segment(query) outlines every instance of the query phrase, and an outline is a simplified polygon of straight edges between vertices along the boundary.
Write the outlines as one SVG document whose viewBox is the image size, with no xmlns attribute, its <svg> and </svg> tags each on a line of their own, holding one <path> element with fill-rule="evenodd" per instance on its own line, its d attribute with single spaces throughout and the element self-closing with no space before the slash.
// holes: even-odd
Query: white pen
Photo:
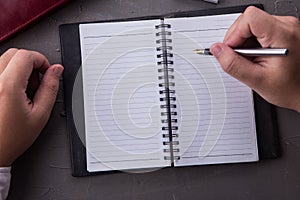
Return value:
<svg viewBox="0 0 300 200">
<path fill-rule="evenodd" d="M 254 49 L 234 49 L 234 51 L 242 55 L 249 56 L 287 56 L 288 54 L 288 49 L 282 48 L 256 48 Z M 200 55 L 212 55 L 209 48 L 205 48 L 207 49 L 198 49 L 192 50 L 196 53 Z"/>
</svg>

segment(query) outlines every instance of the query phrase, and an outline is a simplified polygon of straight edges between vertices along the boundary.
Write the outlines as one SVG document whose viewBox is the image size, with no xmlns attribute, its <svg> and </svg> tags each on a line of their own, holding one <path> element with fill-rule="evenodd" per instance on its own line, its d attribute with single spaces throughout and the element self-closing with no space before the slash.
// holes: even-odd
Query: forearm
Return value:
<svg viewBox="0 0 300 200">
<path fill-rule="evenodd" d="M 10 169 L 11 171 L 11 167 L 0 167 L 0 200 L 2 200 L 6 199 L 9 189 L 11 176 Z"/>
</svg>

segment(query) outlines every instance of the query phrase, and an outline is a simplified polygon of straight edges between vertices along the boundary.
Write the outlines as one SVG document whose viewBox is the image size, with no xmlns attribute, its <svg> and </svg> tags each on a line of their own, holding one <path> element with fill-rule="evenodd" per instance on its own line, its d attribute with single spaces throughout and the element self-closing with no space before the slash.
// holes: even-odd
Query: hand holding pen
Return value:
<svg viewBox="0 0 300 200">
<path fill-rule="evenodd" d="M 300 112 L 300 25 L 299 20 L 294 17 L 288 17 L 272 16 L 257 8 L 253 7 L 249 7 L 235 22 L 228 31 L 224 39 L 224 43 L 217 43 L 212 46 L 209 51 L 215 56 L 221 65 L 224 71 L 249 86 L 269 102 L 279 106 L 290 108 Z M 249 41 L 254 41 L 262 48 L 266 49 L 279 48 L 286 48 L 288 51 L 286 56 L 253 56 L 249 57 L 235 51 L 234 49 L 238 47 L 244 47 L 249 45 Z"/>
</svg>

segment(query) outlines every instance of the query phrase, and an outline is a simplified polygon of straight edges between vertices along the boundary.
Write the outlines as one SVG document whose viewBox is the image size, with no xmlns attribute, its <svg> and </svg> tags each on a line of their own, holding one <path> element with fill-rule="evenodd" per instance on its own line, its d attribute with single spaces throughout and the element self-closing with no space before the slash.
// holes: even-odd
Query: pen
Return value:
<svg viewBox="0 0 300 200">
<path fill-rule="evenodd" d="M 218 0 L 204 0 L 204 1 L 216 4 L 218 4 Z"/>
<path fill-rule="evenodd" d="M 249 56 L 284 56 L 288 55 L 288 49 L 282 48 L 256 48 L 254 49 L 234 49 L 234 51 L 242 55 Z M 198 49 L 192 50 L 196 53 L 200 55 L 212 55 L 209 48 L 205 48 L 207 49 Z"/>
</svg>

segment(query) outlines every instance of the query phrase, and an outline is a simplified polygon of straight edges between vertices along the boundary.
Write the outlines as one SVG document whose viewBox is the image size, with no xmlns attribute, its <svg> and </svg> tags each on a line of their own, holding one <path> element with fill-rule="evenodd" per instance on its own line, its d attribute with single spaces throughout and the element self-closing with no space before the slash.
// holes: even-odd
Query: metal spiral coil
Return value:
<svg viewBox="0 0 300 200">
<path fill-rule="evenodd" d="M 161 127 L 163 132 L 162 137 L 170 141 L 163 141 L 163 145 L 167 147 L 162 150 L 166 153 L 170 153 L 170 156 L 165 156 L 164 159 L 173 161 L 181 159 L 177 156 L 174 156 L 174 153 L 179 153 L 179 148 L 176 148 L 176 145 L 179 145 L 179 141 L 173 141 L 173 139 L 178 138 L 178 134 L 172 132 L 178 130 L 177 121 L 177 112 L 174 111 L 177 107 L 176 103 L 175 90 L 171 88 L 175 86 L 174 77 L 173 59 L 172 46 L 172 39 L 168 38 L 171 36 L 171 32 L 167 30 L 171 28 L 171 24 L 166 24 L 162 21 L 161 25 L 156 25 L 155 28 L 160 31 L 156 32 L 157 41 L 156 39 L 157 48 L 156 46 L 157 54 L 158 78 L 159 81 L 161 81 L 158 86 L 162 89 L 159 90 L 159 95 L 164 95 L 159 100 L 163 103 L 159 106 L 162 109 L 161 114 L 162 118 L 161 123 L 165 125 Z"/>
<path fill-rule="evenodd" d="M 173 159 L 172 158 L 171 156 L 164 156 L 164 160 L 176 160 L 180 160 L 180 156 L 173 156 Z M 174 153 L 174 150 L 178 150 L 177 149 L 173 149 L 173 151 Z M 176 152 L 179 152 L 179 148 L 178 151 L 175 151 Z"/>
<path fill-rule="evenodd" d="M 171 32 L 169 31 L 160 31 L 162 32 L 158 32 L 157 31 L 156 36 L 168 35 L 171 35 Z"/>
<path fill-rule="evenodd" d="M 168 24 L 163 23 L 163 24 L 156 25 L 155 27 L 156 29 L 167 28 L 171 28 L 171 26 L 172 25 Z"/>
</svg>

